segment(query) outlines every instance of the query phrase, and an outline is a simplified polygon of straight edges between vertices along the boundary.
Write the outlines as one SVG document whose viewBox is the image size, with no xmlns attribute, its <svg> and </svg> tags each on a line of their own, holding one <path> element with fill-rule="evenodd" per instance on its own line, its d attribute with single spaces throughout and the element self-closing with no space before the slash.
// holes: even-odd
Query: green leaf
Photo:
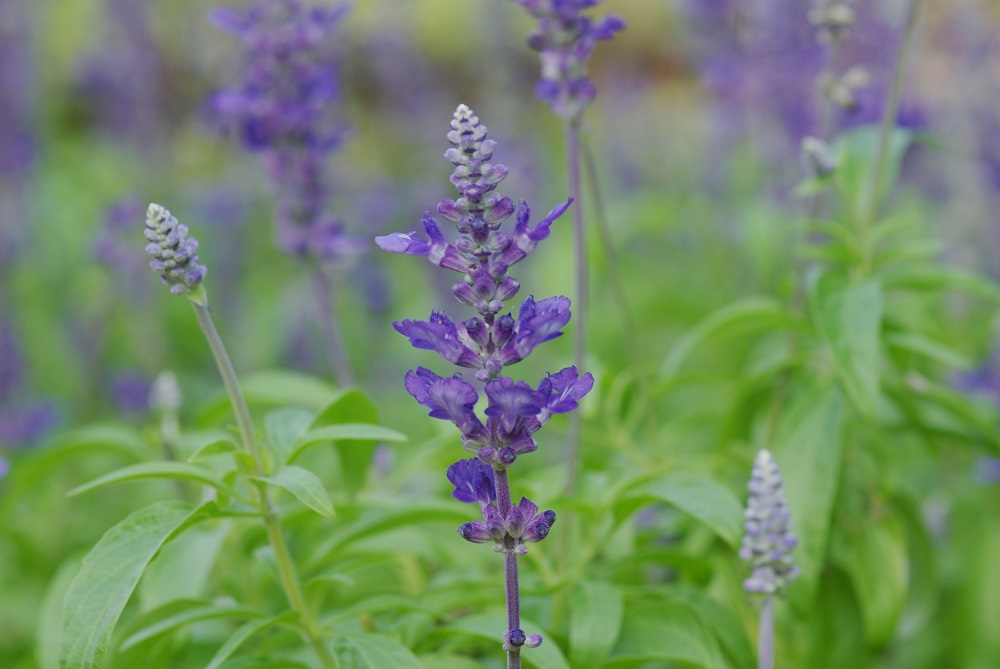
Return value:
<svg viewBox="0 0 1000 669">
<path fill-rule="evenodd" d="M 292 618 L 291 612 L 286 612 L 280 615 L 260 620 L 252 620 L 239 627 L 224 643 L 212 658 L 206 669 L 217 669 L 245 642 L 252 636 L 261 631 Z"/>
<path fill-rule="evenodd" d="M 84 559 L 81 570 L 73 580 L 65 599 L 62 627 L 61 669 L 91 669 L 102 666 L 109 647 L 114 627 L 145 568 L 165 544 L 201 518 L 203 510 L 181 502 L 171 501 L 157 503 L 134 512 L 106 532 Z"/>
<path fill-rule="evenodd" d="M 423 654 L 418 656 L 419 661 L 424 669 L 483 669 L 483 665 L 468 658 L 457 655 L 442 653 L 436 653 L 432 654 Z"/>
<path fill-rule="evenodd" d="M 886 290 L 902 290 L 920 292 L 938 292 L 944 290 L 951 290 L 970 294 L 992 302 L 1000 302 L 1000 287 L 993 281 L 960 268 L 941 265 L 922 264 L 917 266 L 894 267 L 880 273 L 881 280 Z"/>
<path fill-rule="evenodd" d="M 624 598 L 622 592 L 615 586 L 609 583 L 583 580 L 576 584 L 569 597 L 570 615 L 570 662 L 573 667 L 596 667 L 608 656 L 616 641 L 620 631 L 624 614 Z"/>
<path fill-rule="evenodd" d="M 250 618 L 256 619 L 261 618 L 261 614 L 249 608 L 237 605 L 213 605 L 196 606 L 159 620 L 133 633 L 123 640 L 119 647 L 120 652 L 126 650 L 138 644 L 162 634 L 202 621 L 231 618 L 241 619 Z"/>
<path fill-rule="evenodd" d="M 250 406 L 296 406 L 314 410 L 318 410 L 328 404 L 335 394 L 334 388 L 328 383 L 310 375 L 284 370 L 266 370 L 241 375 L 240 386 L 247 402 Z M 212 424 L 231 419 L 231 405 L 227 395 L 221 393 L 205 407 L 199 416 L 199 423 Z"/>
<path fill-rule="evenodd" d="M 882 647 L 892 639 L 907 595 L 908 581 L 908 562 L 905 535 L 902 525 L 893 516 L 885 516 L 876 521 L 868 523 L 851 537 L 851 543 L 846 547 L 849 557 L 849 568 L 864 621 L 865 635 L 869 643 L 876 647 Z"/>
<path fill-rule="evenodd" d="M 521 654 L 524 663 L 537 669 L 570 669 L 570 666 L 558 645 L 548 633 L 530 620 L 521 618 L 521 628 L 527 634 L 542 634 L 543 642 L 540 647 L 522 650 Z M 503 612 L 480 614 L 460 618 L 449 625 L 446 631 L 458 631 L 496 643 L 498 652 L 502 653 L 503 636 L 506 621 Z"/>
<path fill-rule="evenodd" d="M 650 662 L 681 662 L 708 669 L 719 669 L 726 666 L 718 645 L 695 613 L 685 604 L 673 601 L 631 603 L 627 608 L 621 634 L 611 656 L 611 661 L 601 666 L 608 668 L 638 667 Z"/>
<path fill-rule="evenodd" d="M 695 348 L 711 340 L 723 339 L 766 330 L 796 327 L 796 320 L 790 316 L 785 306 L 773 299 L 757 296 L 751 296 L 727 305 L 707 317 L 696 325 L 675 344 L 661 366 L 661 374 L 666 377 L 674 376 L 688 357 Z"/>
<path fill-rule="evenodd" d="M 843 285 L 839 276 L 826 273 L 811 285 L 813 312 L 821 335 L 829 348 L 840 380 L 847 396 L 861 413 L 870 418 L 874 417 L 880 401 L 879 370 L 879 343 L 882 315 L 882 295 L 880 286 L 875 280 L 856 285 Z"/>
<path fill-rule="evenodd" d="M 306 432 L 313 420 L 315 412 L 295 407 L 284 407 L 267 413 L 264 418 L 264 432 L 266 436 L 265 442 L 270 449 L 279 463 L 285 463 L 296 439 Z"/>
<path fill-rule="evenodd" d="M 65 560 L 49 582 L 43 599 L 35 632 L 35 659 L 39 669 L 59 669 L 59 658 L 61 642 L 63 602 L 72 581 L 80 569 L 79 558 Z"/>
<path fill-rule="evenodd" d="M 378 421 L 378 409 L 366 395 L 353 388 L 341 394 L 319 412 L 310 427 L 311 431 L 327 428 L 346 428 L 352 425 L 356 427 L 356 435 L 351 435 L 348 430 L 343 431 L 344 436 L 334 436 L 335 446 L 341 465 L 341 484 L 352 497 L 358 493 L 365 483 L 367 472 L 372 460 L 376 441 L 406 441 L 405 436 L 377 425 Z M 375 430 L 362 429 L 360 424 L 366 424 Z"/>
<path fill-rule="evenodd" d="M 332 649 L 337 662 L 337 669 L 425 669 L 420 661 L 406 648 L 391 638 L 373 634 L 339 635 L 332 643 Z"/>
<path fill-rule="evenodd" d="M 205 522 L 186 531 L 163 548 L 154 562 L 148 566 L 139 585 L 138 594 L 141 611 L 147 612 L 179 599 L 199 599 L 205 595 L 214 565 L 232 525 L 226 520 L 211 522 Z"/>
<path fill-rule="evenodd" d="M 227 437 L 213 440 L 198 448 L 187 459 L 187 463 L 193 463 L 205 460 L 213 456 L 235 452 L 239 450 L 237 446 L 233 440 Z"/>
<path fill-rule="evenodd" d="M 292 451 L 289 455 L 288 462 L 293 462 L 301 456 L 303 452 L 317 445 L 338 441 L 357 442 L 367 442 L 384 441 L 403 442 L 408 440 L 406 436 L 392 429 L 376 425 L 364 423 L 347 423 L 349 424 L 334 425 L 316 428 L 310 430 L 294 442 Z"/>
<path fill-rule="evenodd" d="M 689 514 L 705 525 L 732 547 L 738 546 L 742 533 L 743 511 L 742 504 L 730 489 L 704 474 L 692 472 L 674 472 L 661 479 L 647 482 L 638 486 L 629 492 L 629 497 L 637 496 L 646 499 L 668 503 Z"/>
<path fill-rule="evenodd" d="M 742 621 L 733 611 L 709 596 L 705 591 L 692 586 L 670 586 L 671 597 L 688 605 L 699 617 L 705 627 L 711 630 L 721 649 L 729 660 L 732 666 L 741 669 L 750 669 L 756 666 L 756 656 L 747 635 L 747 630 Z"/>
<path fill-rule="evenodd" d="M 194 465 L 178 462 L 150 462 L 130 466 L 119 469 L 69 491 L 70 496 L 77 495 L 108 484 L 154 478 L 162 478 L 194 482 L 211 486 L 232 497 L 241 497 L 237 492 L 220 481 L 210 471 Z"/>
<path fill-rule="evenodd" d="M 789 409 L 779 427 L 774 450 L 774 456 L 784 479 L 792 527 L 799 543 L 792 556 L 801 569 L 801 575 L 791 588 L 792 601 L 802 606 L 811 601 L 825 559 L 832 510 L 840 474 L 842 456 L 843 402 L 837 388 L 813 389 L 803 393 Z"/>
<path fill-rule="evenodd" d="M 877 202 L 881 202 L 896 181 L 903 156 L 914 138 L 912 132 L 901 128 L 895 128 L 890 135 L 886 159 L 882 167 L 881 179 L 874 194 L 870 193 L 881 128 L 877 124 L 859 127 L 839 134 L 831 145 L 838 159 L 838 166 L 832 177 L 841 193 L 846 197 L 856 220 L 860 220 L 864 215 L 870 197 L 874 195 Z"/>
<path fill-rule="evenodd" d="M 915 332 L 900 332 L 890 334 L 885 337 L 885 342 L 888 347 L 906 351 L 935 361 L 950 368 L 965 370 L 972 368 L 972 364 L 965 356 L 942 344 Z"/>
<path fill-rule="evenodd" d="M 320 479 L 313 473 L 303 468 L 293 465 L 289 465 L 282 468 L 272 476 L 266 477 L 250 477 L 251 479 L 267 483 L 287 490 L 307 506 L 323 516 L 330 517 L 336 516 L 331 500 Z"/>
</svg>

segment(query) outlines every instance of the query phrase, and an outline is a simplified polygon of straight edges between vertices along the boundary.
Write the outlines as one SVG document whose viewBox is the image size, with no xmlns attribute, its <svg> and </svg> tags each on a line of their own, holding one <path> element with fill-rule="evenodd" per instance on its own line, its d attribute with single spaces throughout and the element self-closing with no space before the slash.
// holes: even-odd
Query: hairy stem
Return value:
<svg viewBox="0 0 1000 669">
<path fill-rule="evenodd" d="M 579 371 L 583 369 L 586 346 L 586 331 L 589 302 L 588 283 L 588 273 L 581 189 L 580 132 L 578 122 L 572 121 L 566 125 L 566 151 L 570 194 L 574 199 L 572 210 L 574 234 L 574 252 L 575 264 L 574 273 L 575 287 L 574 306 L 576 326 L 574 344 L 574 363 Z M 577 411 L 571 414 L 569 431 L 567 439 L 566 456 L 567 475 L 566 493 L 572 495 L 576 490 L 579 467 L 579 450 L 582 421 L 581 413 Z"/>
<path fill-rule="evenodd" d="M 313 283 L 320 312 L 320 318 L 324 332 L 330 360 L 339 385 L 346 386 L 354 385 L 354 378 L 346 356 L 342 338 L 335 315 L 334 294 L 329 277 L 322 266 L 318 263 L 314 265 L 313 278 Z"/>
<path fill-rule="evenodd" d="M 519 586 L 516 554 L 512 552 L 505 552 L 505 590 L 507 614 L 508 631 L 519 628 L 520 624 Z M 512 505 L 507 469 L 494 470 L 498 509 L 502 517 L 507 517 Z M 520 648 L 507 650 L 507 669 L 520 669 L 521 665 Z"/>
<path fill-rule="evenodd" d="M 758 669 L 774 669 L 774 596 L 768 596 L 761 606 L 760 612 L 758 634 Z"/>
<path fill-rule="evenodd" d="M 336 663 L 331 653 L 322 640 L 315 617 L 305 600 L 298 575 L 282 529 L 276 506 L 268 488 L 249 479 L 248 486 L 262 514 L 269 542 L 273 549 L 280 580 L 290 607 L 297 613 L 304 631 L 305 639 L 326 669 L 335 669 Z M 203 295 L 198 299 L 190 299 L 199 323 L 215 359 L 221 377 L 231 404 L 244 449 L 253 458 L 253 470 L 240 472 L 245 477 L 263 475 L 263 468 L 260 450 L 257 444 L 248 406 L 239 385 L 235 370 L 212 319 L 207 302 Z"/>
</svg>

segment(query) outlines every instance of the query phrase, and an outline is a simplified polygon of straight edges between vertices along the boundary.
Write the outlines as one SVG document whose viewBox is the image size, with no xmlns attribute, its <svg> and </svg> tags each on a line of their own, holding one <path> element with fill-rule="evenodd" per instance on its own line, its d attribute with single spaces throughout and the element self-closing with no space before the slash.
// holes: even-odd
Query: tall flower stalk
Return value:
<svg viewBox="0 0 1000 669">
<path fill-rule="evenodd" d="M 535 387 L 504 375 L 504 368 L 525 359 L 539 345 L 560 336 L 570 317 L 570 299 L 561 296 L 535 300 L 531 295 L 522 302 L 517 314 L 503 313 L 505 305 L 520 289 L 520 283 L 508 274 L 510 267 L 522 260 L 549 234 L 551 224 L 568 209 L 573 199 L 555 207 L 539 222 L 531 226 L 529 205 L 522 201 L 518 205 L 495 190 L 508 174 L 507 166 L 491 162 L 496 143 L 487 137 L 487 129 L 467 105 L 457 107 L 447 137 L 452 146 L 444 155 L 455 167 L 450 179 L 460 195 L 457 200 L 445 199 L 438 203 L 437 213 L 456 224 L 459 236 L 451 243 L 429 211 L 421 218 L 427 240 L 412 232 L 376 237 L 377 246 L 391 252 L 425 256 L 435 265 L 462 275 L 451 291 L 459 301 L 475 310 L 478 315 L 457 323 L 442 311 L 433 311 L 427 321 L 404 320 L 393 325 L 415 348 L 432 350 L 454 365 L 472 370 L 488 398 L 484 421 L 475 412 L 480 392 L 459 374 L 444 378 L 421 366 L 405 375 L 405 389 L 430 411 L 429 416 L 453 422 L 460 431 L 462 446 L 475 457 L 455 462 L 447 472 L 456 500 L 478 504 L 484 519 L 461 525 L 459 535 L 473 543 L 491 543 L 495 551 L 503 553 L 507 627 L 503 637 L 508 669 L 521 668 L 521 648 L 540 645 L 541 635 L 524 633 L 520 626 L 520 606 L 517 556 L 526 553 L 528 544 L 546 538 L 557 516 L 550 510 L 539 513 L 537 505 L 524 497 L 513 504 L 508 472 L 519 456 L 535 451 L 538 446 L 533 436 L 554 414 L 572 412 L 593 386 L 593 377 L 571 366 L 543 377 Z M 510 233 L 500 232 L 503 223 L 513 215 L 516 223 Z"/>
<path fill-rule="evenodd" d="M 337 664 L 323 641 L 316 616 L 305 600 L 302 588 L 281 524 L 275 501 L 268 487 L 258 480 L 266 475 L 264 461 L 256 439 L 254 426 L 234 368 L 212 319 L 207 293 L 201 284 L 208 270 L 199 261 L 197 254 L 198 243 L 167 209 L 157 204 L 149 204 L 144 235 L 149 242 L 145 249 L 153 258 L 149 267 L 157 272 L 173 294 L 184 295 L 193 306 L 197 320 L 210 347 L 232 407 L 244 453 L 249 456 L 248 461 L 238 460 L 240 473 L 250 490 L 251 500 L 264 523 L 268 540 L 273 550 L 281 584 L 291 609 L 298 615 L 305 642 L 312 648 L 324 668 L 333 669 Z"/>
<path fill-rule="evenodd" d="M 574 233 L 574 286 L 577 297 L 577 331 L 574 346 L 574 362 L 579 367 L 583 367 L 586 348 L 586 329 L 589 306 L 588 265 L 581 192 L 581 128 L 584 110 L 596 97 L 596 88 L 587 73 L 588 60 L 598 41 L 608 40 L 625 27 L 624 21 L 615 15 L 593 20 L 582 11 L 597 5 L 601 0 L 514 0 L 538 20 L 538 29 L 528 40 L 529 46 L 540 54 L 541 76 L 535 88 L 536 95 L 543 101 L 564 121 L 566 156 L 570 195 L 576 204 L 572 213 Z M 567 447 L 567 492 L 574 492 L 578 475 L 579 445 L 581 424 L 579 413 L 572 416 Z M 603 224 L 603 215 L 597 218 Z"/>
<path fill-rule="evenodd" d="M 343 223 L 329 211 L 330 191 L 326 164 L 329 153 L 339 146 L 344 132 L 333 111 L 340 94 L 335 54 L 331 51 L 331 35 L 346 12 L 346 7 L 307 6 L 297 0 L 262 0 L 243 11 L 219 9 L 212 14 L 217 26 L 239 39 L 244 50 L 242 80 L 238 86 L 217 91 L 210 104 L 221 125 L 240 138 L 246 149 L 259 155 L 275 196 L 274 217 L 278 247 L 309 265 L 329 356 L 339 382 L 346 385 L 354 383 L 336 316 L 329 265 L 364 250 L 360 240 L 345 233 Z"/>
<path fill-rule="evenodd" d="M 749 484 L 749 496 L 745 517 L 745 533 L 739 554 L 750 566 L 752 574 L 744 583 L 744 589 L 760 603 L 758 647 L 759 669 L 774 669 L 774 598 L 784 595 L 788 586 L 800 573 L 794 562 L 791 554 L 798 542 L 790 527 L 790 518 L 785 495 L 784 483 L 776 462 L 769 450 L 761 449 L 755 459 Z"/>
</svg>

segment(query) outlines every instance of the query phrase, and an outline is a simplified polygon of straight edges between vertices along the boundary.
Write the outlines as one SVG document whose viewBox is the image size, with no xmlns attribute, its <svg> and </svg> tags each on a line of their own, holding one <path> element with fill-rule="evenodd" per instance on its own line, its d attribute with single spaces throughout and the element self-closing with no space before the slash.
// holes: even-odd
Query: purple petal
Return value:
<svg viewBox="0 0 1000 669">
<path fill-rule="evenodd" d="M 405 253 L 411 255 L 427 255 L 431 249 L 431 245 L 426 241 L 412 236 L 416 231 L 406 234 L 397 232 L 384 236 L 379 236 L 375 237 L 376 244 L 383 250 L 395 253 Z"/>
</svg>

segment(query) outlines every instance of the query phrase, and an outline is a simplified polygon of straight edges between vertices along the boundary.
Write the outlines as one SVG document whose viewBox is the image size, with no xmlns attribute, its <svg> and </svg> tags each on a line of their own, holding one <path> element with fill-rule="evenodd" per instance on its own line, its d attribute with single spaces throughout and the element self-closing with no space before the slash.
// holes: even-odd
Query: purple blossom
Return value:
<svg viewBox="0 0 1000 669">
<path fill-rule="evenodd" d="M 159 273 L 164 283 L 170 287 L 170 292 L 174 294 L 190 293 L 197 288 L 207 272 L 207 268 L 199 263 L 197 253 L 198 243 L 196 239 L 188 237 L 188 228 L 182 224 L 166 209 L 160 205 L 150 204 L 146 213 L 145 237 L 150 242 L 146 247 L 146 252 L 154 257 L 150 264 L 150 268 Z"/>
<path fill-rule="evenodd" d="M 418 367 L 416 371 L 409 371 L 405 377 L 405 386 L 408 392 L 421 404 L 430 409 L 429 416 L 453 422 L 463 432 L 463 441 L 467 443 L 476 443 L 488 441 L 488 434 L 485 427 L 475 413 L 474 407 L 478 399 L 478 393 L 470 384 L 457 377 L 443 378 L 422 367 Z"/>
<path fill-rule="evenodd" d="M 529 355 L 536 346 L 561 336 L 561 330 L 570 320 L 570 300 L 563 296 L 546 298 L 536 303 L 530 295 L 520 307 L 512 336 L 503 347 L 497 357 L 504 365 L 516 363 Z"/>
<path fill-rule="evenodd" d="M 458 501 L 466 503 L 478 502 L 482 505 L 491 503 L 496 501 L 495 476 L 492 467 L 475 458 L 461 460 L 448 467 L 447 478 L 456 487 L 452 494 Z"/>
<path fill-rule="evenodd" d="M 587 371 L 581 378 L 576 367 L 572 366 L 563 369 L 556 373 L 547 376 L 540 381 L 538 388 L 538 392 L 546 396 L 546 404 L 538 415 L 539 423 L 544 424 L 552 414 L 567 413 L 578 408 L 578 401 L 592 390 L 594 383 L 593 375 Z"/>
<path fill-rule="evenodd" d="M 514 0 L 538 19 L 538 31 L 528 39 L 529 46 L 540 54 L 541 78 L 535 89 L 536 95 L 550 106 L 557 115 L 574 123 L 596 96 L 596 88 L 587 73 L 588 61 L 598 41 L 609 40 L 626 25 L 618 16 L 606 16 L 595 20 L 583 14 L 583 10 L 596 6 L 600 0 Z"/>
<path fill-rule="evenodd" d="M 128 414 L 142 414 L 148 412 L 150 408 L 150 393 L 152 385 L 149 379 L 143 375 L 133 372 L 124 372 L 113 376 L 111 383 L 111 399 L 120 412 Z"/>
<path fill-rule="evenodd" d="M 797 540 L 790 527 L 790 518 L 786 500 L 784 484 L 776 462 L 769 451 L 761 449 L 756 456 L 749 485 L 749 497 L 745 517 L 745 533 L 739 554 L 742 559 L 748 562 L 753 573 L 744 583 L 744 589 L 749 593 L 767 596 L 784 593 L 788 585 L 799 575 L 799 569 L 794 563 L 791 553 L 797 544 Z"/>
<path fill-rule="evenodd" d="M 393 323 L 396 330 L 410 339 L 411 345 L 419 349 L 434 350 L 446 360 L 462 367 L 478 368 L 482 366 L 482 358 L 474 348 L 481 349 L 481 347 L 471 340 L 463 324 L 455 325 L 445 313 L 435 310 L 428 321 L 416 321 L 409 319 Z"/>
</svg>

